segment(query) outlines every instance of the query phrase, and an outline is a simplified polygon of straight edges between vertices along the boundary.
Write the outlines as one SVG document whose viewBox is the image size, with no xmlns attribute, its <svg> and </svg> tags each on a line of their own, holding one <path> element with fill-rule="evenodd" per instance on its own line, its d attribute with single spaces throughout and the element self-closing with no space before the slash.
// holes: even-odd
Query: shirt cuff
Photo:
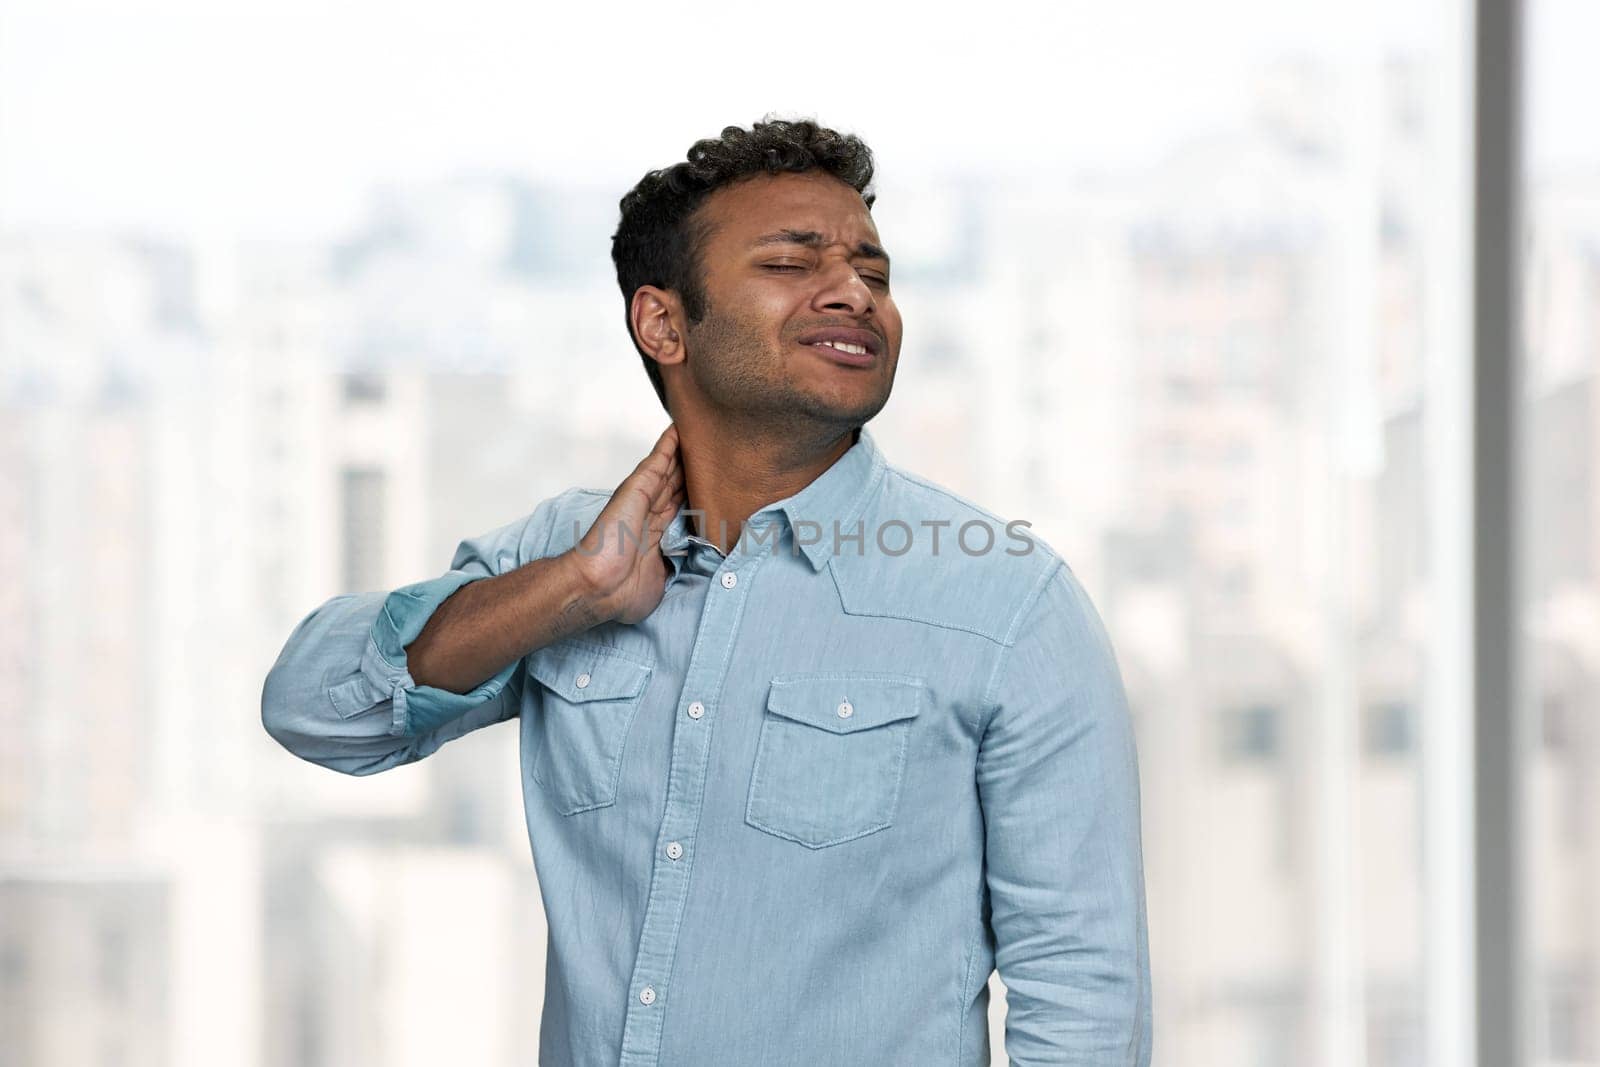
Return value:
<svg viewBox="0 0 1600 1067">
<path fill-rule="evenodd" d="M 490 679 L 464 694 L 436 687 L 418 685 L 409 673 L 405 646 L 415 640 L 440 604 L 464 585 L 493 575 L 454 571 L 439 577 L 401 587 L 388 594 L 372 625 L 360 671 L 380 695 L 393 699 L 390 735 L 413 736 L 427 732 L 498 696 L 521 662 L 516 660 Z"/>
</svg>

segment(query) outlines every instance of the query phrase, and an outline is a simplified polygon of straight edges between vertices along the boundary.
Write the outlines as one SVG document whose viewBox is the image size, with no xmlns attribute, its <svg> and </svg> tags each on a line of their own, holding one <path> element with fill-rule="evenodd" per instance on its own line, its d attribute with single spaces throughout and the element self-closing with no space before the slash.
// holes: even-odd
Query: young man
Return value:
<svg viewBox="0 0 1600 1067">
<path fill-rule="evenodd" d="M 694 144 L 686 162 L 648 174 L 623 200 L 613 251 L 632 337 L 671 422 L 651 452 L 611 494 L 572 488 L 502 528 L 460 543 L 447 574 L 390 592 L 334 597 L 300 622 L 264 684 L 264 727 L 295 755 L 348 774 L 369 774 L 423 758 L 466 731 L 519 719 L 526 817 L 550 935 L 539 1063 L 557 1065 L 987 1064 L 987 980 L 996 966 L 1007 989 L 1006 1051 L 1014 1064 L 1148 1065 L 1152 1026 L 1136 751 L 1122 683 L 1106 630 L 1073 572 L 1045 543 L 887 460 L 864 426 L 889 399 L 903 331 L 890 286 L 890 261 L 871 218 L 872 155 L 862 141 L 806 122 L 767 121 Z"/>
</svg>

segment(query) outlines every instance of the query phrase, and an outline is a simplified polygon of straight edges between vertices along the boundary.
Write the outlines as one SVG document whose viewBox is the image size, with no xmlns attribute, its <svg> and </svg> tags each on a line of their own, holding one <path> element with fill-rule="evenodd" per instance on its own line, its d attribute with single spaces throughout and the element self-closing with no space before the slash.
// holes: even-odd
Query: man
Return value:
<svg viewBox="0 0 1600 1067">
<path fill-rule="evenodd" d="M 567 490 L 511 524 L 461 543 L 445 575 L 389 592 L 335 597 L 299 623 L 264 685 L 264 727 L 295 755 L 348 774 L 369 774 L 419 759 L 474 728 L 519 719 L 526 817 L 550 935 L 539 1063 L 564 1065 L 987 1064 L 987 980 L 996 966 L 1007 989 L 1006 1051 L 1014 1064 L 1148 1065 L 1152 1023 L 1135 747 L 1122 682 L 1103 624 L 1071 570 L 1048 546 L 934 484 L 889 464 L 865 425 L 888 401 L 903 337 L 886 253 L 871 217 L 872 156 L 862 141 L 807 122 L 768 121 L 695 143 L 686 162 L 648 174 L 623 200 L 613 251 L 632 337 L 672 424 L 616 491 Z"/>
</svg>

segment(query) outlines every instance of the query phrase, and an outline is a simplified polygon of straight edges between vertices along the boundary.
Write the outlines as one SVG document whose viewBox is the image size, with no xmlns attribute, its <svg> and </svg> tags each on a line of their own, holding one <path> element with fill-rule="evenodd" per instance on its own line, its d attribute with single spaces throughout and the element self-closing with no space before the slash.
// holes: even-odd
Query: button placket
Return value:
<svg viewBox="0 0 1600 1067">
<path fill-rule="evenodd" d="M 657 854 L 666 857 L 654 864 L 630 986 L 639 990 L 624 1018 L 621 1063 L 624 1067 L 658 1067 L 664 1011 L 647 1010 L 657 994 L 662 980 L 670 977 L 692 869 L 692 857 L 688 857 L 685 842 L 692 843 L 700 821 L 713 718 L 707 715 L 708 703 L 714 703 L 723 686 L 746 597 L 711 595 L 705 598 L 683 686 L 684 693 L 698 693 L 710 698 L 682 705 L 690 722 L 674 725 L 664 813 L 658 829 Z M 732 570 L 724 570 L 718 580 L 724 590 L 735 591 L 740 577 Z M 747 580 L 765 557 L 742 561 Z"/>
</svg>

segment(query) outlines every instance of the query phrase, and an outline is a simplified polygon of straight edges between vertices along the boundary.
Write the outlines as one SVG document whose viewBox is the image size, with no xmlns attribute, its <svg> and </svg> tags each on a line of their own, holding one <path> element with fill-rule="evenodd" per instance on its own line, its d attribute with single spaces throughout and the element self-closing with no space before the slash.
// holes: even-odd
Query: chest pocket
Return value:
<svg viewBox="0 0 1600 1067">
<path fill-rule="evenodd" d="M 534 651 L 526 659 L 528 673 L 542 686 L 542 708 L 532 728 L 539 741 L 530 774 L 562 815 L 570 815 L 611 804 L 615 801 L 625 742 L 653 667 L 610 648 L 565 640 Z"/>
<path fill-rule="evenodd" d="M 926 690 L 922 679 L 879 673 L 812 673 L 782 675 L 772 678 L 749 789 L 745 822 L 763 831 L 817 850 L 889 828 L 896 817 L 913 721 L 923 707 Z"/>
</svg>

